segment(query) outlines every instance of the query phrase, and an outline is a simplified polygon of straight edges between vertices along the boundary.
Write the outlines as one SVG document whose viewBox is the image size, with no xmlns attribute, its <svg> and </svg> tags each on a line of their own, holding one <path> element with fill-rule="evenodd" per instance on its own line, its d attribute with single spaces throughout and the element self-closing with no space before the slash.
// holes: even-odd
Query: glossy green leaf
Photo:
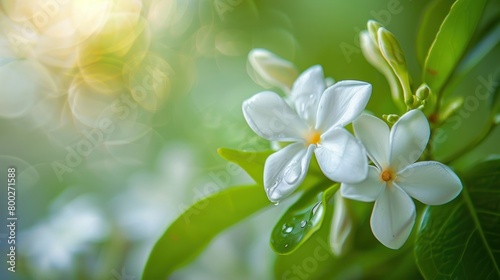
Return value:
<svg viewBox="0 0 500 280">
<path fill-rule="evenodd" d="M 464 76 L 459 73 L 463 72 L 467 73 L 475 66 L 488 54 L 494 49 L 494 47 L 498 45 L 500 41 L 500 22 L 499 22 L 491 28 L 480 40 L 474 48 L 467 55 L 462 62 L 457 70 L 460 76 Z"/>
<path fill-rule="evenodd" d="M 474 69 L 487 55 L 491 53 L 500 42 L 500 22 L 498 22 L 491 27 L 490 27 L 480 39 L 478 43 L 470 50 L 457 67 L 456 72 L 453 77 L 449 84 L 453 87 L 461 83 L 468 73 Z"/>
<path fill-rule="evenodd" d="M 258 151 L 260 152 L 252 151 L 242 151 L 230 149 L 223 148 L 219 148 L 218 152 L 221 157 L 238 165 L 246 171 L 250 177 L 255 180 L 256 183 L 263 185 L 263 175 L 264 165 L 267 157 L 273 153 L 273 151 Z"/>
<path fill-rule="evenodd" d="M 424 66 L 425 60 L 430 47 L 435 38 L 441 24 L 448 13 L 454 1 L 455 0 L 434 0 L 429 3 L 424 10 L 423 15 L 420 22 L 416 40 L 417 44 L 416 46 L 417 56 L 420 65 Z"/>
<path fill-rule="evenodd" d="M 426 59 L 424 68 L 423 79 L 431 88 L 434 93 L 439 94 L 443 86 L 454 70 L 464 53 L 480 19 L 487 0 L 457 0 L 451 8 L 449 13 L 444 20 L 430 48 Z"/>
<path fill-rule="evenodd" d="M 408 242 L 404 247 L 399 250 L 391 250 L 378 243 L 372 235 L 370 240 L 376 243 L 369 243 L 376 246 L 371 246 L 370 249 L 354 250 L 350 251 L 346 254 L 339 257 L 332 254 L 329 242 L 330 228 L 334 210 L 332 205 L 328 205 L 324 221 L 320 229 L 314 233 L 306 243 L 290 254 L 277 256 L 274 268 L 274 273 L 275 279 L 287 279 L 291 280 L 308 279 L 419 279 L 417 270 L 411 249 L 413 245 Z M 361 234 L 372 234 L 368 223 Z M 355 240 L 360 237 L 356 233 Z"/>
<path fill-rule="evenodd" d="M 336 184 L 322 192 L 318 193 L 313 190 L 305 194 L 294 204 L 290 207 L 277 223 L 272 232 L 271 239 L 271 245 L 274 251 L 279 254 L 289 254 L 296 250 L 308 240 L 314 232 L 320 228 L 324 219 L 328 202 L 338 189 L 340 185 Z"/>
<path fill-rule="evenodd" d="M 463 177 L 465 185 L 461 195 L 452 202 L 441 206 L 430 206 L 424 214 L 418 233 L 415 249 L 417 263 L 424 277 L 428 279 L 500 279 L 500 167 L 500 159 L 481 164 L 469 172 Z"/>
<path fill-rule="evenodd" d="M 312 234 L 308 241 L 290 254 L 277 256 L 274 266 L 274 273 L 275 279 L 287 279 L 291 280 L 304 279 L 329 279 L 325 276 L 330 273 L 331 270 L 336 270 L 338 262 L 338 259 L 332 255 L 331 249 L 329 243 L 329 238 L 330 226 L 333 215 L 333 205 L 328 205 L 324 220 L 319 230 Z"/>
<path fill-rule="evenodd" d="M 222 231 L 270 204 L 261 186 L 257 185 L 250 186 L 240 186 L 227 189 L 201 200 L 185 211 L 177 220 L 173 222 L 160 239 L 156 243 L 150 255 L 143 273 L 142 279 L 147 280 L 165 279 L 175 270 L 191 261 L 195 257 L 205 248 L 214 237 Z"/>
</svg>

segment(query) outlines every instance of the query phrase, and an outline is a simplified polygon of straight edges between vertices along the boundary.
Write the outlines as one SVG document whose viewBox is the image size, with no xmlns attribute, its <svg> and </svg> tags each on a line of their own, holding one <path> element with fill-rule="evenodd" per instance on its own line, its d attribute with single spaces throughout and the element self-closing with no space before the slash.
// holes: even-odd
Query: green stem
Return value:
<svg viewBox="0 0 500 280">
<path fill-rule="evenodd" d="M 127 248 L 128 242 L 115 225 L 114 225 L 112 230 L 113 232 L 110 239 L 112 241 L 108 243 L 99 256 L 100 260 L 100 270 L 97 271 L 94 279 L 103 279 L 101 280 L 109 279 L 114 270 L 119 276 L 121 273 L 121 268 L 123 267 L 124 255 Z"/>
</svg>

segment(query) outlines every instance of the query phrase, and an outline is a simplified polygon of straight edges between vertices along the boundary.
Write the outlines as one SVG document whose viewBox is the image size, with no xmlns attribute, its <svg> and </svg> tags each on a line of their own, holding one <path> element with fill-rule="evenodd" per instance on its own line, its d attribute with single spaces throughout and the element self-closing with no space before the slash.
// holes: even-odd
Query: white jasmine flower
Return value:
<svg viewBox="0 0 500 280">
<path fill-rule="evenodd" d="M 271 141 L 294 142 L 269 156 L 265 163 L 264 172 L 264 186 L 268 197 L 272 202 L 276 202 L 289 195 L 302 183 L 307 172 L 313 151 L 324 174 L 333 181 L 356 183 L 364 180 L 367 175 L 367 162 L 363 146 L 343 127 L 353 121 L 365 107 L 371 94 L 371 85 L 367 83 L 358 81 L 340 81 L 327 89 L 322 69 L 318 66 L 313 66 L 300 75 L 293 85 L 291 99 L 296 110 L 289 106 L 286 101 L 274 92 L 267 91 L 259 93 L 244 102 L 242 107 L 245 119 L 251 128 L 260 136 Z"/>
<path fill-rule="evenodd" d="M 82 258 L 86 258 L 93 254 L 98 249 L 98 244 L 103 242 L 108 236 L 110 229 L 104 215 L 97 206 L 98 202 L 94 196 L 90 195 L 84 195 L 67 202 L 65 197 L 72 192 L 65 192 L 61 197 L 52 204 L 52 215 L 25 231 L 21 233 L 22 244 L 27 244 L 22 249 L 28 263 L 37 273 L 37 275 L 45 279 L 67 279 L 67 275 L 77 266 L 78 261 Z"/>
<path fill-rule="evenodd" d="M 369 166 L 368 177 L 363 182 L 355 184 L 344 182 L 341 186 L 341 192 L 344 197 L 356 200 L 368 202 L 375 201 L 374 207 L 371 218 L 371 227 L 374 235 L 381 243 L 390 248 L 397 249 L 403 245 L 409 236 L 415 221 L 416 212 L 414 204 L 410 196 L 428 205 L 439 205 L 449 202 L 459 194 L 462 188 L 461 181 L 451 169 L 441 163 L 433 161 L 414 162 L 420 157 L 428 142 L 430 134 L 429 124 L 424 114 L 418 110 L 413 110 L 408 112 L 399 119 L 390 130 L 386 123 L 375 117 L 364 114 L 353 122 L 354 132 L 364 145 L 370 158 L 376 166 Z"/>
</svg>

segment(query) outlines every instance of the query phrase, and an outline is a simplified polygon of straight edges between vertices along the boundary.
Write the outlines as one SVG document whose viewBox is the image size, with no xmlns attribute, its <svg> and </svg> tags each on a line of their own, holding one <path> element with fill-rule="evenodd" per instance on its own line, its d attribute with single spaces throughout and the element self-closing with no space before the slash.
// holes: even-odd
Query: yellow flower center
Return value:
<svg viewBox="0 0 500 280">
<path fill-rule="evenodd" d="M 396 177 L 395 172 L 391 169 L 388 168 L 383 170 L 380 176 L 380 179 L 385 182 L 389 182 L 393 181 Z"/>
<path fill-rule="evenodd" d="M 307 135 L 306 139 L 307 143 L 305 144 L 309 145 L 314 144 L 318 144 L 320 142 L 321 138 L 321 133 L 317 131 L 312 131 Z"/>
</svg>

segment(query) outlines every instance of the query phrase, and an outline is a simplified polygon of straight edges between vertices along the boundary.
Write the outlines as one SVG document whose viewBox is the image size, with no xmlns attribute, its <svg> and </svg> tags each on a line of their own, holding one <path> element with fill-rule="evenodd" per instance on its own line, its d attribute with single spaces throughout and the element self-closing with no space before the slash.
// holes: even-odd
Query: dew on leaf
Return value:
<svg viewBox="0 0 500 280">
<path fill-rule="evenodd" d="M 319 202 L 315 204 L 311 211 L 312 215 L 315 215 L 318 209 L 321 204 L 320 202 Z"/>
<path fill-rule="evenodd" d="M 284 233 L 288 234 L 292 232 L 293 230 L 293 226 L 290 226 L 286 224 L 284 224 L 282 228 L 283 232 Z"/>
<path fill-rule="evenodd" d="M 307 221 L 304 220 L 300 222 L 302 223 L 300 224 L 301 228 L 303 228 L 307 225 Z"/>
</svg>

